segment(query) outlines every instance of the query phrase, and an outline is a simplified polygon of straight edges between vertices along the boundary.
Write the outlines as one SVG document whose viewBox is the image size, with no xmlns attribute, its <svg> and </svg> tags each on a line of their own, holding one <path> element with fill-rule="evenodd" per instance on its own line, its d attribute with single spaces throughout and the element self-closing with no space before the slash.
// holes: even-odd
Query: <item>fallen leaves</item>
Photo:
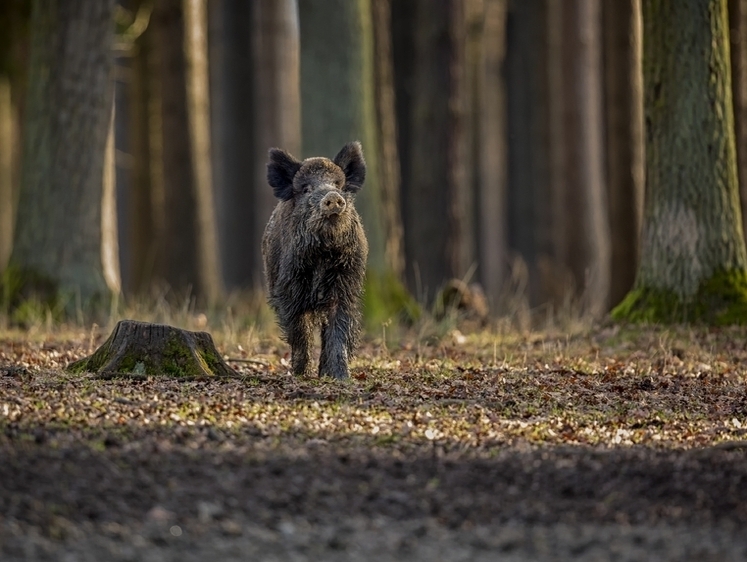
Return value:
<svg viewBox="0 0 747 562">
<path fill-rule="evenodd" d="M 224 432 L 239 445 L 272 446 L 315 440 L 338 444 L 353 443 L 376 447 L 421 448 L 435 445 L 474 454 L 490 454 L 491 449 L 522 441 L 538 445 L 565 444 L 607 446 L 651 445 L 656 447 L 689 448 L 740 440 L 747 432 L 747 403 L 744 334 L 736 330 L 713 337 L 708 331 L 667 334 L 653 330 L 630 333 L 601 341 L 594 333 L 572 341 L 530 338 L 498 341 L 498 336 L 485 335 L 429 348 L 405 342 L 400 350 L 388 351 L 383 359 L 371 343 L 354 363 L 350 382 L 340 383 L 325 379 L 299 379 L 287 373 L 287 359 L 270 354 L 251 356 L 244 350 L 225 350 L 226 356 L 241 355 L 233 364 L 242 376 L 233 380 L 176 381 L 171 379 L 105 380 L 62 373 L 65 363 L 84 355 L 94 342 L 83 339 L 55 340 L 52 333 L 46 341 L 0 340 L 0 423 L 5 429 L 5 443 L 15 435 L 48 429 L 59 438 L 76 438 L 100 441 L 112 432 L 122 434 L 117 441 L 127 442 L 146 431 L 184 428 L 194 446 L 209 446 L 213 440 L 203 438 L 207 429 Z"/>
<path fill-rule="evenodd" d="M 496 342 L 460 341 L 453 358 L 448 348 L 419 349 L 419 357 L 408 344 L 380 359 L 372 346 L 362 351 L 349 382 L 340 383 L 325 379 L 300 379 L 287 374 L 285 357 L 244 357 L 234 363 L 242 378 L 234 380 L 179 381 L 152 377 L 141 381 L 71 376 L 60 371 L 66 362 L 85 354 L 83 341 L 0 341 L 0 421 L 7 436 L 48 430 L 61 436 L 60 428 L 95 442 L 114 430 L 124 442 L 156 427 L 166 432 L 178 427 L 193 431 L 184 438 L 207 446 L 213 441 L 200 438 L 203 429 L 223 431 L 238 443 L 265 441 L 268 446 L 315 439 L 327 442 L 366 444 L 375 447 L 424 448 L 436 443 L 445 448 L 479 454 L 523 440 L 539 446 L 563 444 L 617 446 L 636 445 L 687 448 L 738 440 L 747 434 L 747 394 L 745 390 L 744 349 L 735 348 L 736 337 L 711 341 L 706 352 L 691 343 L 685 347 L 656 348 L 650 353 L 597 341 L 592 336 L 566 345 L 553 341 L 501 344 L 502 358 L 485 361 L 485 355 L 495 355 Z M 657 334 L 643 333 L 639 338 L 655 338 Z M 703 334 L 690 335 L 697 341 Z"/>
</svg>

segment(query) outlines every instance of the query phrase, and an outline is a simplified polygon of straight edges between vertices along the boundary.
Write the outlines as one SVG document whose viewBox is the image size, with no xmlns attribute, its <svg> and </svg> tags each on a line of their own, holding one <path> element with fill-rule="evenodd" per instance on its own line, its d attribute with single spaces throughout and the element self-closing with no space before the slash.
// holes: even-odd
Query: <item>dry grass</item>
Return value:
<svg viewBox="0 0 747 562">
<path fill-rule="evenodd" d="M 205 427 L 238 437 L 250 435 L 296 442 L 311 439 L 389 447 L 427 447 L 436 444 L 450 450 L 486 455 L 496 448 L 523 442 L 536 445 L 643 445 L 686 449 L 742 440 L 747 433 L 746 332 L 742 329 L 606 327 L 570 335 L 493 330 L 464 335 L 456 329 L 438 335 L 433 328 L 368 337 L 352 367 L 352 380 L 341 383 L 325 379 L 299 379 L 288 374 L 288 349 L 274 332 L 264 332 L 254 326 L 242 329 L 228 323 L 214 331 L 199 318 L 184 312 L 182 327 L 212 330 L 219 349 L 240 374 L 239 380 L 182 382 L 156 377 L 140 382 L 68 375 L 61 370 L 67 362 L 90 353 L 109 333 L 99 326 L 52 331 L 6 332 L 0 338 L 0 406 L 5 422 L 17 428 L 63 428 L 97 440 L 111 431 L 137 433 L 145 428 L 179 428 L 198 436 Z"/>
</svg>

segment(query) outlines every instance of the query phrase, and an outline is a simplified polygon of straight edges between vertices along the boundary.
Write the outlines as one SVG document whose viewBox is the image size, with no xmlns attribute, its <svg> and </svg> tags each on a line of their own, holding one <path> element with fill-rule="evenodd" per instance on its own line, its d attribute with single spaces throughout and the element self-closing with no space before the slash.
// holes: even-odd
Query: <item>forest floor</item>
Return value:
<svg viewBox="0 0 747 562">
<path fill-rule="evenodd" d="M 277 340 L 216 336 L 216 343 L 241 376 L 231 380 L 110 379 L 64 373 L 66 363 L 90 353 L 108 335 L 102 331 L 0 332 L 0 559 L 6 562 L 38 560 L 95 561 L 386 560 L 676 560 L 747 561 L 747 329 L 623 328 L 607 326 L 574 335 L 500 333 L 465 335 L 453 331 L 440 338 L 404 338 L 397 344 L 368 341 L 354 362 L 350 382 L 293 378 L 287 371 L 287 348 Z"/>
</svg>

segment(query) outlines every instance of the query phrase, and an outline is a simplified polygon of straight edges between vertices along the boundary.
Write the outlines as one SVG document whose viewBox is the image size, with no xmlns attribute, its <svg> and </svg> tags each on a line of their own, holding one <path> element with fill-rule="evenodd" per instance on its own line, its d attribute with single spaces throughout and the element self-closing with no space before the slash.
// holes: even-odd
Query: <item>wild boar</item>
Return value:
<svg viewBox="0 0 747 562">
<path fill-rule="evenodd" d="M 361 302 L 364 286 L 368 245 L 360 217 L 354 206 L 355 196 L 365 181 L 366 167 L 360 143 L 352 142 L 342 148 L 333 160 L 317 157 L 299 161 L 282 149 L 270 149 L 267 170 L 268 181 L 279 201 L 267 224 L 262 241 L 262 252 L 270 306 L 274 309 L 285 339 L 291 346 L 292 370 L 295 375 L 313 375 L 312 356 L 315 329 L 321 329 L 321 350 L 318 375 L 343 379 L 349 376 L 348 362 L 358 344 L 361 322 Z"/>
</svg>

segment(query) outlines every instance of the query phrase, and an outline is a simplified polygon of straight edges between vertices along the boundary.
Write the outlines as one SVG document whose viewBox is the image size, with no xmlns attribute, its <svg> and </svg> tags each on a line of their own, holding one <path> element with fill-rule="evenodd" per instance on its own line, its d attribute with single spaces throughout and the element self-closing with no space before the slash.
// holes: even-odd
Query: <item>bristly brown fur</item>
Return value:
<svg viewBox="0 0 747 562">
<path fill-rule="evenodd" d="M 271 149 L 268 167 L 268 180 L 279 200 L 265 230 L 262 243 L 262 250 L 270 303 L 277 315 L 279 324 L 292 350 L 292 370 L 297 375 L 313 375 L 311 360 L 314 330 L 320 328 L 322 345 L 318 374 L 341 378 L 349 377 L 348 360 L 356 348 L 360 332 L 360 303 L 363 291 L 368 245 L 360 218 L 354 206 L 354 196 L 361 187 L 365 178 L 365 164 L 360 143 L 354 142 L 345 146 L 333 161 L 326 158 L 311 158 L 300 162 L 281 149 Z"/>
</svg>

